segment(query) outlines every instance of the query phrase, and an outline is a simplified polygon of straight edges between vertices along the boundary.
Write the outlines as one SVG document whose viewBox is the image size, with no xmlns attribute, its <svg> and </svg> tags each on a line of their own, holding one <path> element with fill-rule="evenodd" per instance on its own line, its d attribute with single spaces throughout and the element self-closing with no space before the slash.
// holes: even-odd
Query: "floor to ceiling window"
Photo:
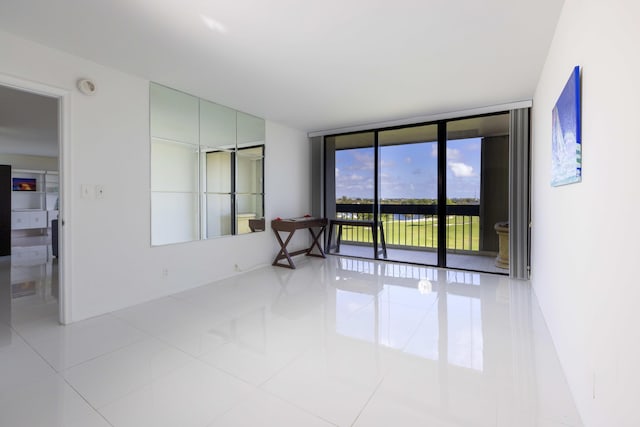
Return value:
<svg viewBox="0 0 640 427">
<path fill-rule="evenodd" d="M 386 244 L 388 260 L 507 274 L 509 269 L 495 265 L 501 243 L 495 226 L 509 220 L 509 112 L 474 117 L 325 137 L 325 165 L 326 169 L 325 214 L 330 218 L 349 220 L 366 220 L 378 222 Z M 368 258 L 383 258 L 382 250 L 371 250 L 372 239 L 371 230 L 365 227 L 344 225 L 341 231 L 340 254 Z M 335 248 L 335 237 L 329 246 Z M 380 247 L 383 239 L 377 239 Z"/>
</svg>

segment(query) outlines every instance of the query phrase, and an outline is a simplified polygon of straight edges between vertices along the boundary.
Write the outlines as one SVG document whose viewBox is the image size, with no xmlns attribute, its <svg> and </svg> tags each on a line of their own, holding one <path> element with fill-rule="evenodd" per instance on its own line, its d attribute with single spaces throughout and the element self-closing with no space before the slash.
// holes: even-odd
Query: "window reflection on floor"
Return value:
<svg viewBox="0 0 640 427">
<path fill-rule="evenodd" d="M 447 295 L 448 329 L 448 360 L 450 364 L 482 371 L 483 369 L 483 337 L 481 311 L 481 304 L 480 299 L 456 295 Z"/>
<path fill-rule="evenodd" d="M 482 371 L 484 364 L 484 345 L 481 294 L 478 293 L 481 277 L 478 273 L 459 271 L 442 271 L 432 268 L 398 264 L 382 264 L 366 260 L 342 258 L 337 262 L 336 277 L 336 332 L 341 335 L 384 346 L 435 361 L 442 357 L 451 365 Z"/>
</svg>

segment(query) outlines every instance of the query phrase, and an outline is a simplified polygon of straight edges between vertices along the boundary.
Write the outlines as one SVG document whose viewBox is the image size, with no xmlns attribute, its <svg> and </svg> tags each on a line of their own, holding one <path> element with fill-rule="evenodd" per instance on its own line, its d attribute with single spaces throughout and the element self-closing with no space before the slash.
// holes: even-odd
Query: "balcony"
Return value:
<svg viewBox="0 0 640 427">
<path fill-rule="evenodd" d="M 389 260 L 400 261 L 431 265 L 437 265 L 437 252 L 438 218 L 436 205 L 416 205 L 380 204 L 380 215 L 384 230 Z M 447 244 L 447 267 L 507 274 L 508 270 L 498 268 L 494 265 L 497 249 L 483 244 L 480 216 L 480 205 L 448 205 L 446 210 Z M 371 257 L 371 248 L 372 240 L 371 230 L 364 227 L 353 227 L 343 226 L 342 235 L 341 254 L 365 257 Z M 348 219 L 373 220 L 372 204 L 336 204 L 336 219 Z"/>
</svg>

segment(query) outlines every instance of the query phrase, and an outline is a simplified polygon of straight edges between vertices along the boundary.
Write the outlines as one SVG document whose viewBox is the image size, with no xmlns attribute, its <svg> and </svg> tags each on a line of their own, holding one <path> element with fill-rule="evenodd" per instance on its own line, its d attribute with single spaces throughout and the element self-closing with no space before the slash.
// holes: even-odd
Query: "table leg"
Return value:
<svg viewBox="0 0 640 427">
<path fill-rule="evenodd" d="M 278 231 L 273 230 L 280 245 L 282 249 L 278 253 L 273 262 L 272 265 L 277 266 L 287 267 L 292 269 L 296 268 L 290 255 L 286 248 L 292 238 L 294 234 L 295 230 L 290 233 L 285 241 L 283 242 Z M 277 262 L 284 258 L 288 259 L 287 260 L 289 265 L 288 266 Z"/>
</svg>

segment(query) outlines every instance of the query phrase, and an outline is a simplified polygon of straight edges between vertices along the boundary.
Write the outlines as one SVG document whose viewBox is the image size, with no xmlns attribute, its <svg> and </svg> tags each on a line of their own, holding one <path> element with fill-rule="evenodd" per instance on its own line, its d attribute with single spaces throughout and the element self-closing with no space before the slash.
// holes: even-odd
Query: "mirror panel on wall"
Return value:
<svg viewBox="0 0 640 427">
<path fill-rule="evenodd" d="M 151 211 L 152 219 L 151 242 L 154 246 L 264 230 L 264 157 L 265 123 L 263 119 L 172 89 L 152 83 L 150 89 L 151 173 Z"/>
<path fill-rule="evenodd" d="M 151 85 L 150 93 L 151 105 L 150 123 L 151 143 L 151 163 L 152 167 L 151 182 L 152 244 L 157 245 L 189 241 L 198 239 L 198 101 L 195 97 L 170 89 L 155 85 Z"/>
</svg>

